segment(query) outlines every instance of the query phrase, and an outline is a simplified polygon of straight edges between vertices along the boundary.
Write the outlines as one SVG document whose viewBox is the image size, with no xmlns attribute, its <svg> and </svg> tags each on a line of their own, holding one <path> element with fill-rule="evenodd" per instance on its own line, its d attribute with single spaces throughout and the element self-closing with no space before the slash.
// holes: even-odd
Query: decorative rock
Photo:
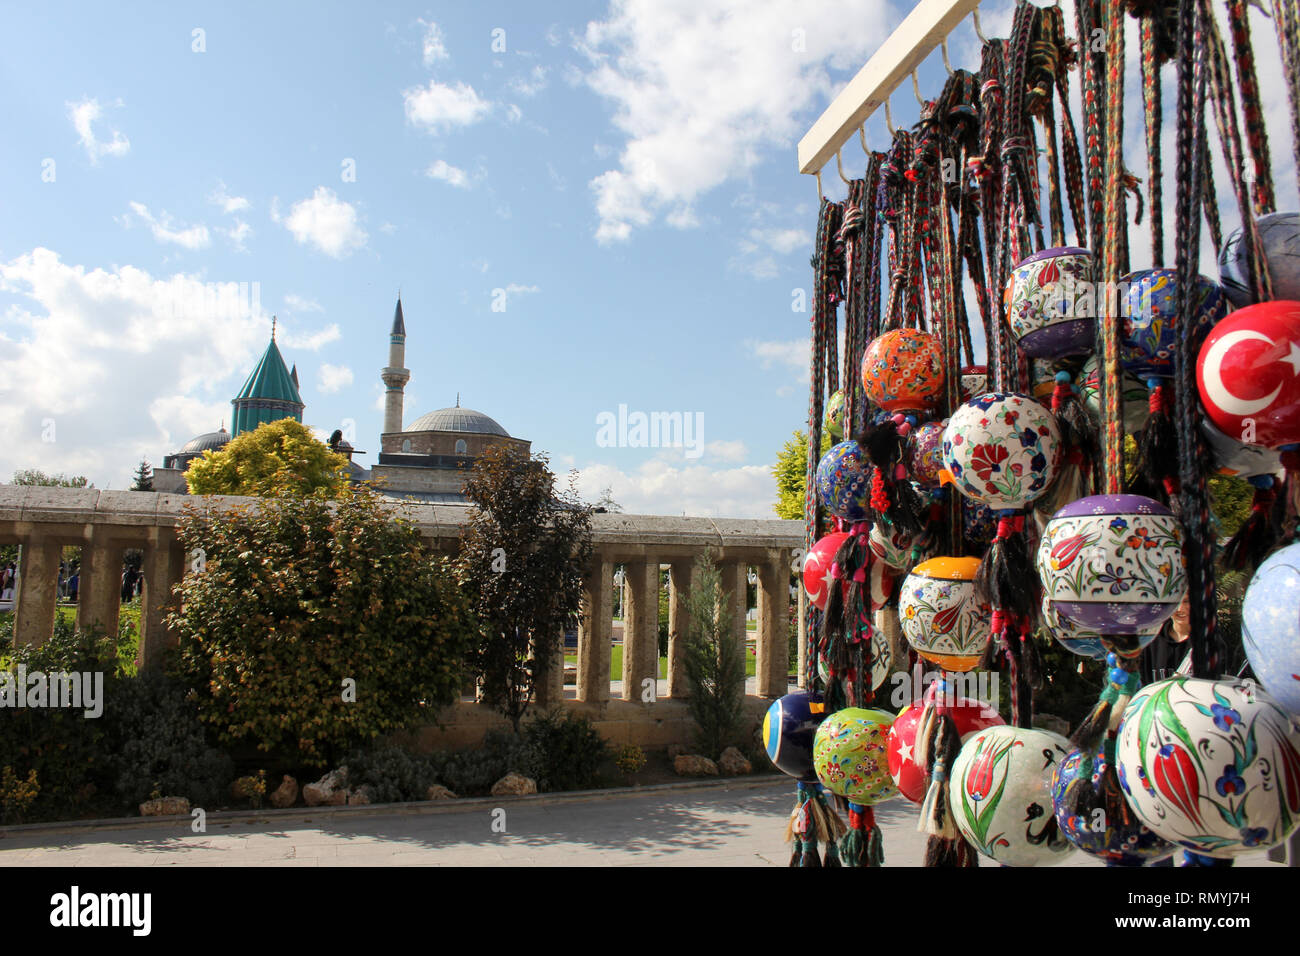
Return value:
<svg viewBox="0 0 1300 956">
<path fill-rule="evenodd" d="M 537 794 L 537 788 L 536 781 L 514 772 L 510 772 L 495 783 L 491 789 L 491 796 Z"/>
<path fill-rule="evenodd" d="M 347 796 L 346 805 L 350 806 L 361 805 L 368 805 L 372 803 L 375 795 L 374 789 L 367 784 L 355 791 L 351 791 L 347 792 Z"/>
<path fill-rule="evenodd" d="M 341 806 L 347 803 L 348 793 L 344 785 L 345 778 L 342 768 L 326 774 L 319 780 L 302 788 L 302 795 L 307 806 Z"/>
<path fill-rule="evenodd" d="M 457 799 L 457 795 L 452 791 L 446 787 L 441 785 L 431 785 L 426 792 L 426 800 L 432 801 Z"/>
<path fill-rule="evenodd" d="M 688 752 L 688 748 L 682 744 L 670 744 L 667 748 L 667 756 L 670 761 L 673 761 L 680 756 Z"/>
<path fill-rule="evenodd" d="M 732 775 L 746 775 L 752 773 L 752 765 L 736 747 L 727 747 L 721 754 L 717 763 L 717 767 L 723 774 Z"/>
<path fill-rule="evenodd" d="M 680 755 L 674 761 L 674 769 L 677 774 L 684 776 L 717 776 L 719 772 L 718 767 L 711 759 L 698 755 Z"/>
<path fill-rule="evenodd" d="M 282 809 L 293 806 L 297 801 L 300 790 L 297 780 L 287 774 L 283 776 L 281 785 L 272 793 L 269 799 L 273 807 Z"/>
<path fill-rule="evenodd" d="M 158 816 L 187 815 L 190 810 L 190 804 L 187 798 L 174 796 L 149 800 L 138 805 L 141 816 Z"/>
</svg>

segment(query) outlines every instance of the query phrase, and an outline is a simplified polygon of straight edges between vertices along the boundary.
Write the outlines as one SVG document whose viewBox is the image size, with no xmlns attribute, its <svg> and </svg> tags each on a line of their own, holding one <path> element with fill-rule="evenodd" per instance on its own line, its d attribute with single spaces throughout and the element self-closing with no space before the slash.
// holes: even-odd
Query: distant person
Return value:
<svg viewBox="0 0 1300 956">
<path fill-rule="evenodd" d="M 14 565 L 11 563 L 4 567 L 3 571 L 0 575 L 0 600 L 9 601 L 13 600 L 15 578 Z"/>
<path fill-rule="evenodd" d="M 79 569 L 74 571 L 68 583 L 68 598 L 71 603 L 78 603 L 79 585 Z"/>
</svg>

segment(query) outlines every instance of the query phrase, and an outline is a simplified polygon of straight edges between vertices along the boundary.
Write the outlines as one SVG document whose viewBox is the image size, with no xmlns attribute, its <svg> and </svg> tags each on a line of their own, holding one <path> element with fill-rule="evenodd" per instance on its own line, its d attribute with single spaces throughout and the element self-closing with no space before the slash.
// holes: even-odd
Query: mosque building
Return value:
<svg viewBox="0 0 1300 956">
<path fill-rule="evenodd" d="M 524 455 L 531 454 L 531 442 L 513 437 L 494 419 L 483 413 L 457 405 L 428 412 L 403 428 L 404 389 L 412 374 L 405 366 L 406 327 L 399 295 L 389 336 L 388 364 L 379 372 L 386 389 L 378 462 L 368 470 L 351 460 L 356 450 L 337 433 L 332 437 L 332 447 L 349 458 L 350 480 L 369 483 L 387 497 L 438 503 L 465 503 L 461 489 L 466 471 L 483 451 L 496 444 L 508 444 Z M 296 365 L 289 371 L 277 346 L 273 319 L 271 342 L 233 401 L 232 432 L 222 429 L 194 437 L 175 453 L 165 456 L 162 467 L 153 469 L 155 491 L 187 493 L 184 474 L 190 463 L 207 451 L 220 451 L 231 439 L 262 424 L 289 417 L 301 422 L 305 407 L 300 394 Z"/>
</svg>

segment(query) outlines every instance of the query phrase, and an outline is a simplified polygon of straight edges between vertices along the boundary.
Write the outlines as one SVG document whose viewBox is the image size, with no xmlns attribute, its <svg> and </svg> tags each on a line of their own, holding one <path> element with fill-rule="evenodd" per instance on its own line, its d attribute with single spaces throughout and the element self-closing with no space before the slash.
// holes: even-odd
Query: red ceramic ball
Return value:
<svg viewBox="0 0 1300 956">
<path fill-rule="evenodd" d="M 1300 301 L 1281 300 L 1250 305 L 1227 316 L 1215 326 L 1201 346 L 1197 362 L 1197 383 L 1203 407 L 1220 431 L 1234 440 L 1275 448 L 1300 442 Z"/>
<path fill-rule="evenodd" d="M 915 760 L 916 735 L 925 702 L 933 702 L 938 692 L 937 684 L 931 684 L 926 690 L 921 703 L 913 703 L 901 711 L 895 719 L 887 736 L 886 751 L 889 772 L 900 793 L 908 800 L 917 804 L 922 803 L 929 783 L 924 770 Z M 959 736 L 964 739 L 967 734 L 1004 722 L 993 706 L 971 698 L 959 697 L 947 704 L 945 713 L 953 719 Z"/>
<path fill-rule="evenodd" d="M 835 532 L 818 540 L 809 551 L 803 564 L 803 581 L 810 600 L 818 609 L 825 610 L 828 592 L 830 570 L 836 553 L 848 536 L 846 532 Z"/>
</svg>

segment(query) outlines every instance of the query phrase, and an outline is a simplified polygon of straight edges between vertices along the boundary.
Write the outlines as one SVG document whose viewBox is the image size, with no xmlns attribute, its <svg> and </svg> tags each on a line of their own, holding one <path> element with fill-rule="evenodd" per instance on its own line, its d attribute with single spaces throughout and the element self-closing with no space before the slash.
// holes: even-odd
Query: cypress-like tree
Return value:
<svg viewBox="0 0 1300 956">
<path fill-rule="evenodd" d="M 724 748 L 734 743 L 741 720 L 745 688 L 745 647 L 732 634 L 733 613 L 721 583 L 721 577 L 712 549 L 707 549 L 694 561 L 691 585 L 685 602 L 689 622 L 685 668 L 689 691 L 689 709 L 697 726 L 696 743 L 706 756 L 716 759 Z"/>
<path fill-rule="evenodd" d="M 150 464 L 147 458 L 142 458 L 134 476 L 134 483 L 131 490 L 146 491 L 154 491 L 152 469 Z"/>
</svg>

